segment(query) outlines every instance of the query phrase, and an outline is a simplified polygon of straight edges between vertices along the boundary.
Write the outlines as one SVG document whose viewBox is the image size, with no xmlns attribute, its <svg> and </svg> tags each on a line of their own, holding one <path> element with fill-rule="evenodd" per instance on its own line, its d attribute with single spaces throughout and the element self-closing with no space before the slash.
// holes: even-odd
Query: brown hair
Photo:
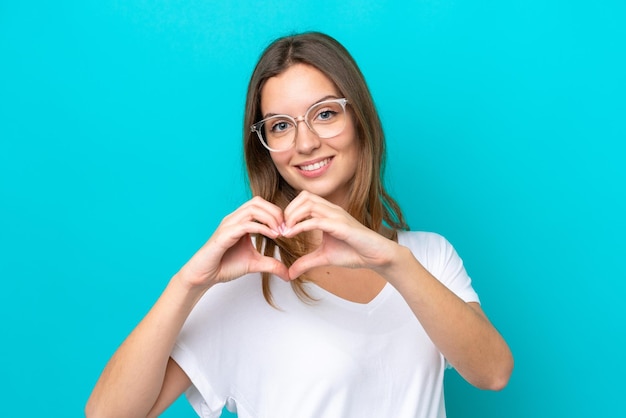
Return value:
<svg viewBox="0 0 626 418">
<path fill-rule="evenodd" d="M 298 193 L 281 177 L 273 163 L 268 150 L 262 146 L 255 133 L 250 130 L 251 125 L 262 118 L 260 105 L 262 88 L 267 80 L 282 73 L 293 64 L 300 63 L 315 67 L 329 78 L 348 101 L 350 111 L 354 121 L 360 155 L 353 183 L 350 191 L 348 213 L 364 225 L 381 233 L 385 225 L 393 229 L 395 240 L 396 230 L 408 228 L 398 205 L 386 191 L 383 185 L 383 176 L 385 152 L 385 143 L 382 125 L 363 75 L 351 55 L 339 42 L 327 35 L 316 32 L 308 32 L 277 39 L 265 49 L 254 70 L 248 86 L 244 122 L 244 151 L 249 184 L 253 195 L 261 197 L 284 209 Z M 288 267 L 299 257 L 311 251 L 305 235 L 301 235 L 289 240 L 279 238 L 275 240 L 257 238 L 257 248 L 266 255 L 273 256 L 277 245 L 282 260 Z M 301 299 L 310 300 L 303 287 L 304 276 L 291 281 L 293 288 Z M 269 304 L 273 305 L 269 284 L 269 273 L 263 273 L 263 293 Z"/>
</svg>

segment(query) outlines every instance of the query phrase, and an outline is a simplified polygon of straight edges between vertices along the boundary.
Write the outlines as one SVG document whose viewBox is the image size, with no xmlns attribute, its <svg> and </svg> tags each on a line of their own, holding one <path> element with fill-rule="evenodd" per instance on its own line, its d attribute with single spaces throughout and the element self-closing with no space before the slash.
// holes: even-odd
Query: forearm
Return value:
<svg viewBox="0 0 626 418">
<path fill-rule="evenodd" d="M 175 276 L 170 282 L 161 296 L 149 312 L 118 349 L 105 368 L 91 395 L 86 408 L 86 414 L 91 417 L 134 417 L 145 416 L 154 404 L 160 392 L 164 380 L 167 363 L 174 344 L 184 322 L 203 292 L 189 289 Z"/>
<path fill-rule="evenodd" d="M 392 260 L 383 267 L 379 271 L 401 294 L 428 334 L 431 339 L 450 363 L 468 382 L 480 388 L 497 390 L 503 388 L 508 381 L 513 365 L 512 355 L 505 341 L 483 313 L 478 304 L 466 303 L 430 274 L 413 256 L 408 248 L 399 245 Z"/>
</svg>

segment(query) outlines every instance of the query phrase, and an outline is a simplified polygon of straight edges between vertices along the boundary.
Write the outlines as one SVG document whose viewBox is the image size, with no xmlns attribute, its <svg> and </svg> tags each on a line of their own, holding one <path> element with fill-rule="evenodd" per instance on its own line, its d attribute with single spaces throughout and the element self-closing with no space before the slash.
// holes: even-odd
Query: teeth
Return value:
<svg viewBox="0 0 626 418">
<path fill-rule="evenodd" d="M 316 170 L 328 164 L 330 160 L 329 158 L 313 164 L 312 164 L 304 166 L 299 166 L 300 169 L 304 171 L 311 171 Z"/>
</svg>

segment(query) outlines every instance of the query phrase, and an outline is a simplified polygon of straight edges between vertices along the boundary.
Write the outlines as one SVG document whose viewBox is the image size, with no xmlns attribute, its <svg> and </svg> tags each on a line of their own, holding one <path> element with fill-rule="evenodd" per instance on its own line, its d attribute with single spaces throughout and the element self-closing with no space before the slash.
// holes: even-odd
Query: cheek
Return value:
<svg viewBox="0 0 626 418">
<path fill-rule="evenodd" d="M 362 146 L 359 142 L 356 130 L 350 126 L 350 129 L 346 129 L 346 135 L 342 145 L 342 148 L 349 158 L 353 159 L 358 159 L 360 155 L 360 147 Z"/>
<path fill-rule="evenodd" d="M 354 117 L 352 115 L 348 120 L 346 126 L 344 130 L 346 141 L 346 147 L 350 147 L 357 148 L 358 146 L 358 130 L 354 121 Z"/>
<path fill-rule="evenodd" d="M 271 153 L 271 160 L 273 164 L 276 168 L 280 174 L 280 175 L 284 177 L 286 167 L 288 166 L 289 157 L 285 155 L 281 155 L 276 153 Z"/>
<path fill-rule="evenodd" d="M 274 165 L 274 166 L 279 167 L 282 165 L 284 165 L 284 158 L 281 158 L 281 156 L 276 154 L 277 153 L 270 153 L 270 157 L 272 162 Z"/>
<path fill-rule="evenodd" d="M 367 157 L 362 153 L 361 147 L 364 146 L 358 142 L 356 131 L 351 131 L 351 141 L 348 142 L 344 150 L 349 167 L 349 172 L 350 170 L 352 176 L 355 176 L 357 171 L 364 161 L 362 160 Z"/>
</svg>

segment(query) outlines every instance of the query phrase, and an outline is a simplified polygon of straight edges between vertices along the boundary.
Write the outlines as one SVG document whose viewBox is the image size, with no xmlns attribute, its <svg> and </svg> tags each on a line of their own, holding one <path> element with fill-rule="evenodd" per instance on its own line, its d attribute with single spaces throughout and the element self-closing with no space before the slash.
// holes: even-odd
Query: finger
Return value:
<svg viewBox="0 0 626 418">
<path fill-rule="evenodd" d="M 225 250 L 233 246 L 243 237 L 250 234 L 259 234 L 271 238 L 276 238 L 279 236 L 279 232 L 261 223 L 251 221 L 246 222 L 225 227 L 219 229 L 213 238 L 213 240 Z"/>
<path fill-rule="evenodd" d="M 317 215 L 314 217 L 310 217 L 295 224 L 291 227 L 284 228 L 281 232 L 284 237 L 291 238 L 303 232 L 313 231 L 318 230 L 326 233 L 340 240 L 347 240 L 351 234 L 358 234 L 359 230 L 354 228 L 359 225 L 350 223 L 346 218 L 336 217 L 318 217 Z"/>
<path fill-rule="evenodd" d="M 283 236 L 287 238 L 291 238 L 303 232 L 318 230 L 320 230 L 334 235 L 336 228 L 334 228 L 331 221 L 327 219 L 323 218 L 308 218 L 297 223 L 290 227 L 286 227 L 281 231 Z"/>
<path fill-rule="evenodd" d="M 263 256 L 250 265 L 250 272 L 258 272 L 256 273 L 266 272 L 274 275 L 280 278 L 285 281 L 289 281 L 290 277 L 289 275 L 289 271 L 285 265 L 279 261 L 275 259 L 270 257 Z"/>
<path fill-rule="evenodd" d="M 258 207 L 266 211 L 271 214 L 276 218 L 282 221 L 283 213 L 282 209 L 278 206 L 264 199 L 259 196 L 256 196 L 248 201 L 246 205 Z"/>
<path fill-rule="evenodd" d="M 223 224 L 226 225 L 235 225 L 250 221 L 254 221 L 268 225 L 272 229 L 278 231 L 280 226 L 283 222 L 283 216 L 282 211 L 279 207 L 268 202 L 260 198 L 254 198 L 243 205 L 224 219 Z"/>
<path fill-rule="evenodd" d="M 338 206 L 334 205 L 322 198 L 307 192 L 303 192 L 287 206 L 284 212 L 285 226 L 287 228 L 291 228 L 299 222 L 312 217 L 337 217 L 347 213 L 343 209 Z"/>
<path fill-rule="evenodd" d="M 278 230 L 278 228 L 283 222 L 283 217 L 282 210 L 276 206 L 264 201 L 260 200 L 257 202 L 252 202 L 240 211 L 232 220 L 237 223 L 253 220 L 257 222 L 263 223 L 269 226 L 273 229 Z"/>
<path fill-rule="evenodd" d="M 304 274 L 308 271 L 316 267 L 325 266 L 331 264 L 327 258 L 316 252 L 313 252 L 298 259 L 291 265 L 288 271 L 289 278 L 292 280 L 297 278 Z"/>
<path fill-rule="evenodd" d="M 238 224 L 238 229 L 241 229 L 242 237 L 244 233 L 245 234 L 259 234 L 273 239 L 278 237 L 280 235 L 279 231 L 271 228 L 264 224 L 252 221 L 239 225 Z"/>
</svg>

